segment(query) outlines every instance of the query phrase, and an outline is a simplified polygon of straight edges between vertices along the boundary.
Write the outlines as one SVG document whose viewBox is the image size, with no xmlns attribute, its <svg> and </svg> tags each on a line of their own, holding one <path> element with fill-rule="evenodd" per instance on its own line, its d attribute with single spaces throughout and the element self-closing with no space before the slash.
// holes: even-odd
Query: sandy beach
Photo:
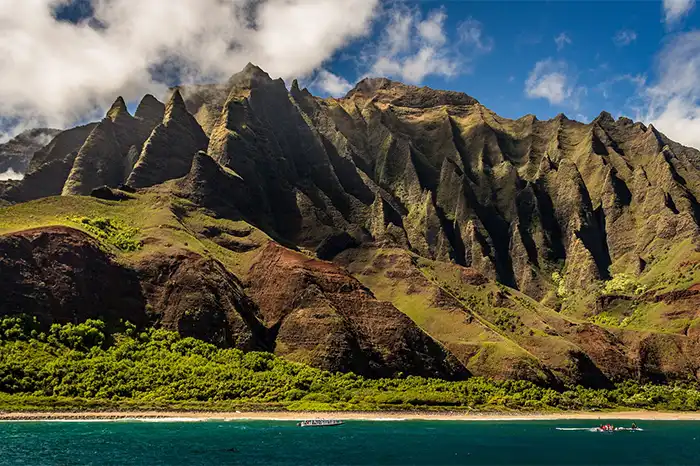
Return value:
<svg viewBox="0 0 700 466">
<path fill-rule="evenodd" d="M 33 412 L 29 413 L 15 412 L 0 413 L 0 421 L 29 421 L 52 420 L 61 421 L 134 420 L 191 421 L 220 420 L 224 421 L 247 420 L 265 420 L 296 421 L 308 419 L 373 420 L 377 421 L 406 420 L 461 421 L 528 421 L 589 419 L 594 420 L 602 419 L 672 421 L 685 420 L 693 420 L 700 421 L 700 412 L 663 412 L 641 411 L 598 412 L 527 413 L 475 413 L 443 412 L 439 413 L 419 412 L 247 412 L 169 412 L 148 411 L 144 412 Z"/>
</svg>

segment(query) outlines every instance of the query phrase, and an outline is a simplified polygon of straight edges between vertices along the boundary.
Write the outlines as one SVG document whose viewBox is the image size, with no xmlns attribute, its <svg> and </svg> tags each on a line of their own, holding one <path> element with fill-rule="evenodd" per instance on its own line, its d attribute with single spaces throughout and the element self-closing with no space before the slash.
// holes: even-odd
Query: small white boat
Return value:
<svg viewBox="0 0 700 466">
<path fill-rule="evenodd" d="M 302 421 L 297 423 L 297 426 L 304 427 L 322 427 L 337 426 L 343 424 L 343 421 L 337 420 L 330 420 L 319 419 L 315 420 L 308 420 Z"/>
</svg>

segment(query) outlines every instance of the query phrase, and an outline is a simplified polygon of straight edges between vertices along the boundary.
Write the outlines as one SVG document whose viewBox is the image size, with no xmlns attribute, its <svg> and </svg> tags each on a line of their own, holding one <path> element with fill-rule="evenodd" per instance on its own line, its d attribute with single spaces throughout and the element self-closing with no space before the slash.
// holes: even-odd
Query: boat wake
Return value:
<svg viewBox="0 0 700 466">
<path fill-rule="evenodd" d="M 615 427 L 613 431 L 604 430 L 599 427 L 589 427 L 591 428 L 585 427 L 581 428 L 563 427 L 557 427 L 554 429 L 561 431 L 578 431 L 601 432 L 611 432 L 628 431 L 633 432 L 640 431 L 644 430 L 641 428 Z"/>
<path fill-rule="evenodd" d="M 591 428 L 575 428 L 561 427 L 557 427 L 556 430 L 565 431 L 586 431 L 595 432 L 600 431 L 600 428 L 595 427 Z"/>
</svg>

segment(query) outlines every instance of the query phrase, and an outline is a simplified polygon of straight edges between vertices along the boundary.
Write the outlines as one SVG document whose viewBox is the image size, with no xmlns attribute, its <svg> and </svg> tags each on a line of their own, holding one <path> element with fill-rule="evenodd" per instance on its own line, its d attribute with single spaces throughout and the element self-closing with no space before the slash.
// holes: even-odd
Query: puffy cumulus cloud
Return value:
<svg viewBox="0 0 700 466">
<path fill-rule="evenodd" d="M 664 20 L 669 26 L 672 26 L 683 18 L 692 10 L 695 5 L 695 0 L 663 0 Z"/>
<path fill-rule="evenodd" d="M 457 30 L 458 38 L 455 42 L 449 40 L 445 25 L 447 17 L 445 10 L 441 8 L 430 11 L 426 17 L 416 8 L 411 8 L 401 4 L 395 4 L 392 8 L 385 11 L 387 18 L 385 27 L 378 40 L 367 47 L 363 54 L 363 61 L 369 65 L 367 71 L 363 76 L 386 76 L 396 78 L 411 84 L 418 84 L 430 75 L 452 77 L 459 73 L 468 71 L 467 65 L 476 54 L 489 52 L 492 47 L 492 40 L 483 36 L 481 24 L 471 18 L 459 24 Z"/>
<path fill-rule="evenodd" d="M 651 85 L 643 89 L 640 94 L 645 103 L 645 108 L 639 116 L 643 120 L 653 124 L 671 139 L 700 149 L 700 31 L 693 31 L 678 36 L 663 48 L 657 58 L 656 67 L 656 79 Z"/>
<path fill-rule="evenodd" d="M 369 73 L 375 75 L 396 77 L 410 83 L 420 83 L 426 76 L 431 75 L 451 76 L 456 74 L 459 64 L 456 57 L 443 47 L 447 41 L 444 26 L 446 15 L 443 9 L 430 12 L 427 18 L 423 19 L 419 10 L 398 6 L 388 12 L 389 20 L 385 31 L 380 38 L 377 44 L 371 46 L 374 50 L 370 52 L 376 54 L 373 64 Z"/>
<path fill-rule="evenodd" d="M 619 30 L 613 37 L 613 41 L 616 45 L 621 47 L 629 45 L 637 39 L 637 33 L 632 30 Z"/>
<path fill-rule="evenodd" d="M 580 97 L 586 93 L 586 88 L 582 86 L 576 86 L 576 77 L 570 72 L 568 64 L 564 61 L 556 61 L 550 58 L 536 63 L 525 82 L 525 95 L 529 98 L 544 98 L 551 104 L 569 106 L 575 110 L 578 109 Z"/>
<path fill-rule="evenodd" d="M 87 116 L 99 115 L 119 95 L 134 101 L 147 92 L 162 96 L 166 88 L 165 82 L 175 76 L 179 83 L 220 80 L 243 68 L 247 62 L 254 62 L 276 77 L 290 78 L 310 74 L 338 50 L 354 39 L 368 33 L 379 6 L 379 0 L 204 0 L 84 0 L 91 5 L 92 15 L 76 24 L 56 19 L 54 9 L 71 4 L 71 0 L 0 0 L 0 118 L 13 134 L 29 120 L 34 125 L 64 126 Z M 423 32 L 431 43 L 436 42 L 427 26 Z"/>
<path fill-rule="evenodd" d="M 344 95 L 352 89 L 353 85 L 344 78 L 333 73 L 325 69 L 320 69 L 314 79 L 311 83 L 310 86 L 321 91 L 321 92 L 334 97 L 339 97 Z"/>
<path fill-rule="evenodd" d="M 573 44 L 571 38 L 565 33 L 563 32 L 554 38 L 555 45 L 556 43 L 557 50 L 561 50 L 567 45 Z"/>
</svg>

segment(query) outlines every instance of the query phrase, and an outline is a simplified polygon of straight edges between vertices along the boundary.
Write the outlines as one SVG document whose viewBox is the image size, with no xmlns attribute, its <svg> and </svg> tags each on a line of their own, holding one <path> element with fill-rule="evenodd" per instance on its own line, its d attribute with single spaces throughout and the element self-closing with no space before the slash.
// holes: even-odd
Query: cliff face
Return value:
<svg viewBox="0 0 700 466">
<path fill-rule="evenodd" d="M 550 288 L 552 272 L 564 273 L 567 288 L 580 288 L 611 277 L 615 270 L 640 269 L 653 258 L 654 251 L 682 238 L 696 237 L 698 230 L 698 152 L 673 143 L 655 129 L 623 118 L 617 121 L 605 112 L 587 126 L 561 116 L 545 122 L 528 116 L 515 121 L 502 119 L 465 94 L 413 87 L 383 79 L 368 79 L 358 84 L 345 98 L 321 100 L 294 84 L 288 94 L 280 81 L 273 81 L 263 71 L 251 66 L 235 77 L 218 122 L 212 127 L 209 153 L 215 160 L 240 174 L 261 201 L 260 210 L 267 213 L 277 232 L 298 244 L 315 245 L 328 236 L 346 231 L 360 242 L 370 239 L 408 248 L 421 256 L 471 267 L 491 278 L 541 300 Z M 196 108 L 208 96 L 190 92 L 188 102 Z"/>
<path fill-rule="evenodd" d="M 206 149 L 209 141 L 204 132 L 192 115 L 188 113 L 180 93 L 176 91 L 172 96 L 165 109 L 162 122 L 152 132 L 146 141 L 140 154 L 127 180 L 127 184 L 136 188 L 151 186 L 161 183 L 170 179 L 180 178 L 189 172 L 194 154 L 200 150 Z"/>
<path fill-rule="evenodd" d="M 34 155 L 26 179 L 7 186 L 2 197 L 11 203 L 60 194 L 89 194 L 96 187 L 128 185 L 137 191 L 110 205 L 136 203 L 146 209 L 168 208 L 178 221 L 167 228 L 185 228 L 163 245 L 170 253 L 152 258 L 153 269 L 138 261 L 139 284 L 181 279 L 202 293 L 163 294 L 161 287 L 143 294 L 164 324 L 223 345 L 265 349 L 330 370 L 350 370 L 374 376 L 408 373 L 454 378 L 471 374 L 534 380 L 544 384 L 581 383 L 598 386 L 625 379 L 661 380 L 696 376 L 700 367 L 696 329 L 700 316 L 693 287 L 699 281 L 700 152 L 669 140 L 654 127 L 602 113 L 588 125 L 561 116 L 542 122 L 531 115 L 515 120 L 503 119 L 466 94 L 405 85 L 386 79 L 364 79 L 342 99 L 319 99 L 293 81 L 289 89 L 252 64 L 223 84 L 174 88 L 166 106 L 146 95 L 133 118 L 119 99 L 101 122 L 61 133 Z M 243 223 L 265 236 L 253 241 L 216 226 L 200 229 L 202 218 Z M 148 225 L 149 231 L 166 231 L 161 224 Z M 187 312 L 202 302 L 202 315 Z"/>
<path fill-rule="evenodd" d="M 138 148 L 142 146 L 153 126 L 151 121 L 134 118 L 128 113 L 125 102 L 120 96 L 108 112 L 106 117 L 96 126 L 78 152 L 71 170 L 62 190 L 62 195 L 87 195 L 94 189 L 104 185 L 115 186 L 123 182 L 130 172 L 134 164 L 134 160 L 130 160 L 130 154 L 133 154 L 132 147 Z"/>
</svg>

